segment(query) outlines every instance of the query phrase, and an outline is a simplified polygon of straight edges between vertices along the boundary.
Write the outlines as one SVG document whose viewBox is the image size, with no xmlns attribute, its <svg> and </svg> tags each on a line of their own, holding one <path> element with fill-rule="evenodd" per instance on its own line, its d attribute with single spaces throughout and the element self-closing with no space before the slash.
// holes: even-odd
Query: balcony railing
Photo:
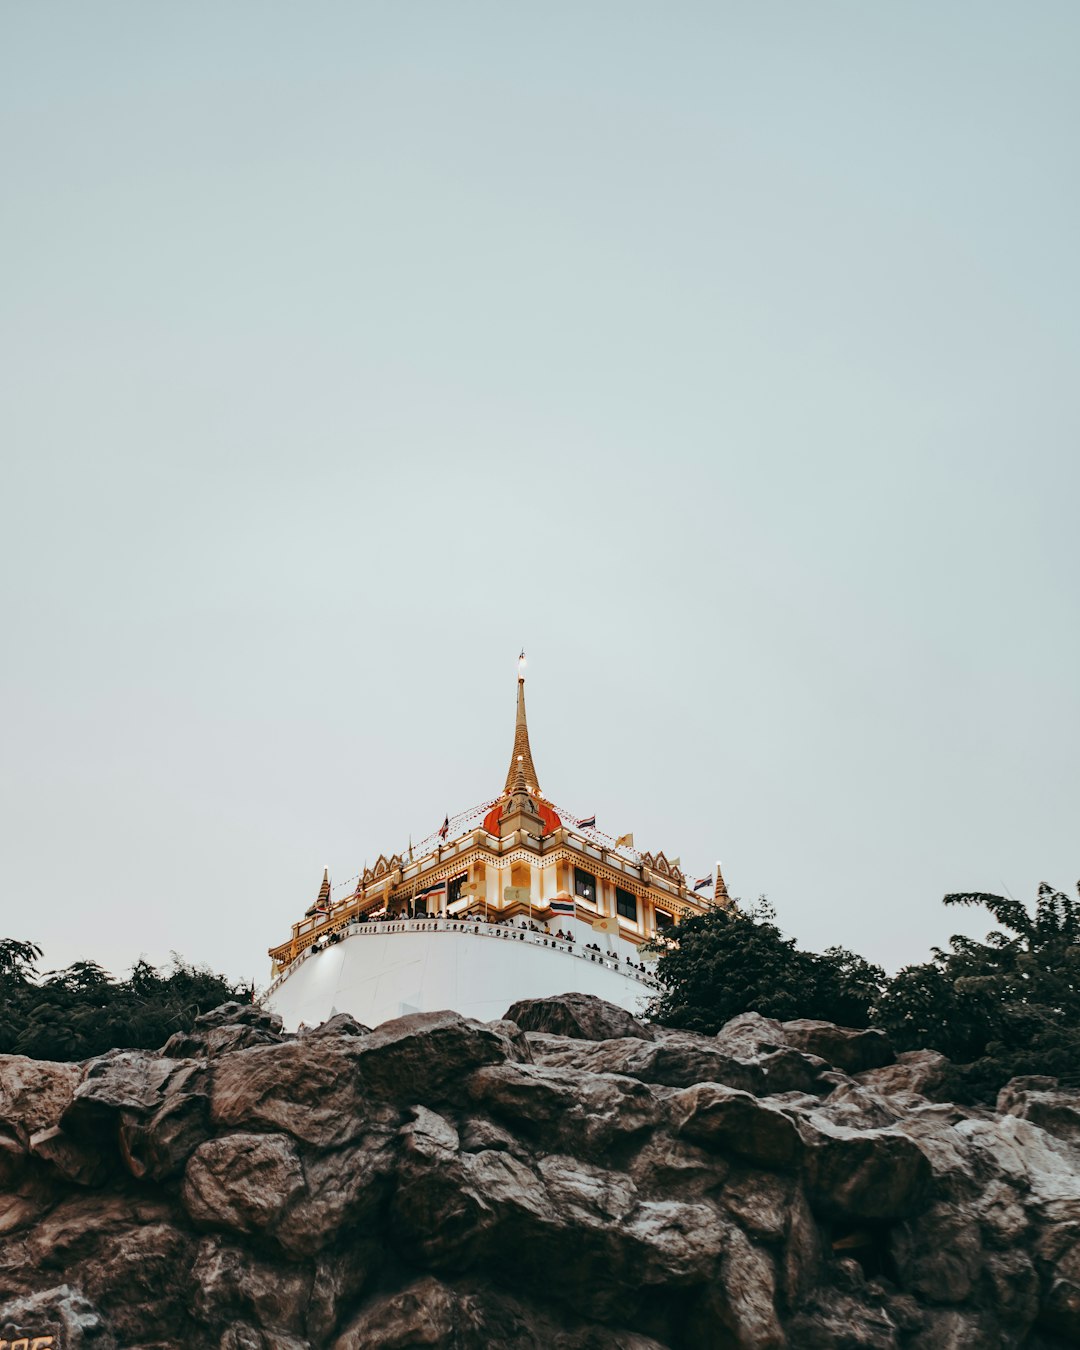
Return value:
<svg viewBox="0 0 1080 1350">
<path fill-rule="evenodd" d="M 512 922 L 490 923 L 474 919 L 460 920 L 449 918 L 421 918 L 413 919 L 351 923 L 306 949 L 271 983 L 263 998 L 269 999 L 303 963 L 329 946 L 357 937 L 378 935 L 429 932 L 468 934 L 488 938 L 497 942 L 521 942 L 563 953 L 592 964 L 601 965 L 652 990 L 660 988 L 657 979 L 626 960 L 620 960 L 612 953 L 594 950 L 541 931 L 515 926 Z"/>
</svg>

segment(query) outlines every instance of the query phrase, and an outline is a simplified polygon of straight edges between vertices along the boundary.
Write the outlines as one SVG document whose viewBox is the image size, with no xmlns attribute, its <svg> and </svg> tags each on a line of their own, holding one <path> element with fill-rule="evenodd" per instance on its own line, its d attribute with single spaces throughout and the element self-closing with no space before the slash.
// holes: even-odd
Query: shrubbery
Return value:
<svg viewBox="0 0 1080 1350">
<path fill-rule="evenodd" d="M 229 1000 L 252 1001 L 253 987 L 230 983 L 225 977 L 194 966 L 174 955 L 172 966 L 163 973 L 144 961 L 137 962 L 127 981 L 117 981 L 93 961 L 83 961 L 38 979 L 37 965 L 43 953 L 34 943 L 0 939 L 0 1053 L 19 1053 L 41 1059 L 81 1060 L 115 1048 L 159 1049 L 176 1030 L 189 1030 L 198 1014 Z"/>
<path fill-rule="evenodd" d="M 666 1024 L 713 1034 L 729 1018 L 749 1009 L 782 1020 L 801 1017 L 818 1018 L 852 1026 L 878 1025 L 887 1031 L 898 1050 L 929 1048 L 941 1051 L 955 1062 L 946 1091 L 959 1101 L 993 1101 L 999 1088 L 1014 1075 L 1043 1074 L 1080 1083 L 1080 904 L 1043 883 L 1033 913 L 1017 901 L 983 893 L 945 896 L 946 905 L 982 905 L 1001 926 L 980 942 L 959 935 L 950 939 L 949 950 L 934 949 L 930 962 L 902 968 L 894 978 L 840 947 L 818 954 L 802 951 L 776 927 L 772 910 L 762 901 L 749 910 L 718 910 L 685 921 L 675 930 L 676 946 L 662 950 L 657 967 L 664 990 L 653 1005 L 653 1016 Z"/>
</svg>

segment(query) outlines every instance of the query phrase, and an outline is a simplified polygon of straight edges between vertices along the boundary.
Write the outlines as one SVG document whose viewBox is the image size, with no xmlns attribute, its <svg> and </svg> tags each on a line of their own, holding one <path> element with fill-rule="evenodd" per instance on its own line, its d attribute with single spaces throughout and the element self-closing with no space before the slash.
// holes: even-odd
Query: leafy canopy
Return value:
<svg viewBox="0 0 1080 1350">
<path fill-rule="evenodd" d="M 718 909 L 686 919 L 667 934 L 675 939 L 672 947 L 655 947 L 661 953 L 656 968 L 663 990 L 652 1006 L 652 1015 L 667 1025 L 713 1034 L 727 1021 L 742 1012 L 752 1011 L 781 1020 L 815 1018 L 852 1026 L 867 1026 L 871 1009 L 885 979 L 884 971 L 843 948 L 834 947 L 821 954 L 798 950 L 794 940 L 784 937 L 774 921 L 775 913 L 762 896 L 749 911 Z"/>
<path fill-rule="evenodd" d="M 0 940 L 0 1053 L 19 1053 L 42 1059 L 81 1060 L 114 1048 L 159 1048 L 176 1031 L 189 1030 L 198 1014 L 229 1000 L 253 1001 L 254 988 L 193 965 L 174 954 L 171 966 L 162 972 L 141 959 L 126 980 L 119 982 L 94 961 L 79 961 L 66 969 L 39 976 L 37 966 L 43 951 L 34 943 L 10 939 Z"/>
</svg>

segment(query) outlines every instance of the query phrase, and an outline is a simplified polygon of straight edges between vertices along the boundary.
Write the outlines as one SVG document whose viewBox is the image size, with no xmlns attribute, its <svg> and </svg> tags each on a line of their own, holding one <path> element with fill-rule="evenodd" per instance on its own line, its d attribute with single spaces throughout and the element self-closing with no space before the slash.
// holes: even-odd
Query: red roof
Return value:
<svg viewBox="0 0 1080 1350">
<path fill-rule="evenodd" d="M 542 836 L 550 835 L 561 827 L 562 823 L 560 818 L 553 809 L 541 800 L 534 799 L 533 804 L 543 824 Z M 505 798 L 499 800 L 485 816 L 483 820 L 483 828 L 490 834 L 498 836 L 499 832 L 499 823 L 505 804 Z"/>
</svg>

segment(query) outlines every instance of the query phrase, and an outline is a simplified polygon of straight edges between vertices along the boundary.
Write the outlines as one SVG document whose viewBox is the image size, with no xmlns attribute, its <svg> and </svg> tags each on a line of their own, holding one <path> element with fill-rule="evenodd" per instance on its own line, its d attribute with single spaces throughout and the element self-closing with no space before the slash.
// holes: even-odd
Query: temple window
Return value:
<svg viewBox="0 0 1080 1350">
<path fill-rule="evenodd" d="M 660 909 L 655 909 L 655 917 L 657 932 L 669 928 L 674 925 L 674 920 L 671 914 Z"/>
<path fill-rule="evenodd" d="M 574 868 L 574 894 L 582 899 L 595 903 L 597 895 L 597 881 L 594 875 L 580 868 Z"/>
<path fill-rule="evenodd" d="M 467 873 L 463 873 L 449 881 L 448 885 L 447 902 L 448 907 L 461 899 L 463 887 L 467 880 Z"/>
<path fill-rule="evenodd" d="M 618 915 L 633 921 L 637 921 L 637 899 L 632 893 L 616 886 L 616 910 Z"/>
</svg>

